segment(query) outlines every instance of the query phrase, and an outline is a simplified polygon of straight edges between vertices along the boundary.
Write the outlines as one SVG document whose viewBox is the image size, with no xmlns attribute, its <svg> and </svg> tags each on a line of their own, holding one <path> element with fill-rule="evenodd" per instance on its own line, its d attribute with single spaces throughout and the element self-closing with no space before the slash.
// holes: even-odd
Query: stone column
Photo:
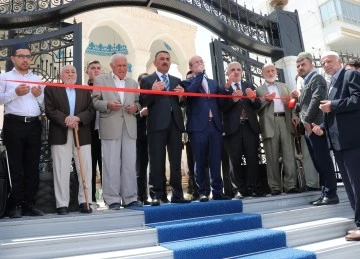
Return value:
<svg viewBox="0 0 360 259">
<path fill-rule="evenodd" d="M 285 82 L 291 89 L 296 89 L 296 83 L 295 78 L 297 74 L 296 63 L 297 57 L 295 56 L 287 56 L 275 62 L 275 66 L 280 69 L 283 69 L 284 72 Z"/>
<path fill-rule="evenodd" d="M 136 80 L 141 73 L 147 72 L 147 66 L 146 68 L 147 63 L 151 57 L 150 58 L 151 53 L 145 50 L 141 50 L 137 49 L 134 51 L 136 52 L 129 55 L 128 60 L 131 60 L 132 62 L 132 72 L 131 74 L 133 79 Z"/>
</svg>

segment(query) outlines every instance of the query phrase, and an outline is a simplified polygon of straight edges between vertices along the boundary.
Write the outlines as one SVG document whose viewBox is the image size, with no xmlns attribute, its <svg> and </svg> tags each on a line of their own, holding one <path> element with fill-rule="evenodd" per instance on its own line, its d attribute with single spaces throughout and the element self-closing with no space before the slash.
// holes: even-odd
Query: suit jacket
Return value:
<svg viewBox="0 0 360 259">
<path fill-rule="evenodd" d="M 173 114 L 177 128 L 182 132 L 185 131 L 182 114 L 181 107 L 178 96 L 155 95 L 153 94 L 140 94 L 140 102 L 143 107 L 147 106 L 148 110 L 147 123 L 147 133 L 164 130 L 168 128 L 170 124 L 171 120 L 171 115 Z M 141 89 L 152 89 L 152 85 L 156 80 L 161 81 L 155 71 L 154 73 L 142 79 L 140 85 Z M 179 78 L 169 75 L 169 79 L 170 85 L 169 91 L 173 91 L 174 89 L 181 81 Z"/>
<path fill-rule="evenodd" d="M 68 99 L 65 88 L 61 87 L 45 87 L 44 93 L 45 107 L 45 114 L 50 121 L 49 130 L 49 135 L 48 139 L 50 145 L 62 145 L 67 143 L 67 135 L 68 129 L 65 125 L 65 118 L 70 115 L 70 108 Z M 90 124 L 95 112 L 91 99 L 91 91 L 84 89 L 75 89 L 76 95 L 74 115 L 80 118 L 79 129 L 78 133 L 80 146 L 84 145 L 91 144 L 91 128 Z"/>
<path fill-rule="evenodd" d="M 259 120 L 261 131 L 262 137 L 263 139 L 270 138 L 274 137 L 274 101 L 269 102 L 265 100 L 262 100 L 260 109 L 258 110 Z M 292 111 L 288 107 L 288 100 L 282 100 L 285 112 L 285 118 L 287 130 L 293 134 L 294 134 L 294 127 L 292 123 Z M 276 85 L 277 85 L 280 97 L 290 97 L 291 95 L 290 91 L 286 84 L 281 83 L 277 82 Z M 266 83 L 257 88 L 257 97 L 261 97 L 265 96 L 268 89 Z"/>
<path fill-rule="evenodd" d="M 187 106 L 186 110 L 187 116 L 187 121 L 186 126 L 187 132 L 200 131 L 204 131 L 207 127 L 209 123 L 209 110 L 211 110 L 215 124 L 218 130 L 222 132 L 223 130 L 219 108 L 220 101 L 219 98 L 193 97 L 187 97 L 186 102 Z M 204 73 L 198 73 L 196 76 L 189 79 L 181 82 L 181 84 L 184 88 L 186 92 L 206 93 L 202 85 L 202 82 L 204 77 Z M 208 85 L 210 94 L 216 94 L 220 91 L 217 81 L 206 78 Z"/>
<path fill-rule="evenodd" d="M 254 133 L 260 134 L 260 126 L 257 117 L 256 110 L 260 108 L 262 102 L 258 99 L 255 99 L 255 101 L 248 99 L 243 99 L 236 102 L 231 98 L 226 98 L 221 105 L 221 109 L 223 113 L 223 117 L 224 129 L 225 135 L 229 135 L 233 134 L 237 131 L 240 126 L 240 118 L 241 112 L 244 108 L 248 118 L 249 124 Z M 254 86 L 252 84 L 245 82 L 241 82 L 242 88 L 243 89 L 249 88 L 255 90 Z M 233 92 L 233 88 L 226 89 L 223 86 L 222 93 L 231 95 Z M 243 94 L 246 95 L 246 94 L 243 90 Z"/>
<path fill-rule="evenodd" d="M 121 103 L 120 97 L 118 92 L 112 91 L 105 91 L 93 90 L 93 101 L 95 109 L 100 112 L 99 117 L 99 134 L 101 139 L 117 139 L 121 137 L 121 131 L 118 129 L 122 128 L 124 123 L 130 136 L 133 140 L 137 138 L 137 126 L 136 117 L 132 115 L 125 111 L 125 107 L 129 105 L 136 104 L 138 108 L 138 111 L 140 111 L 141 107 L 139 103 L 139 95 L 136 93 L 124 92 L 123 108 L 118 111 L 111 111 L 107 106 L 108 101 L 117 101 Z M 94 86 L 101 86 L 116 87 L 114 80 L 111 73 L 108 74 L 97 76 L 94 81 Z M 130 88 L 137 89 L 137 83 L 135 80 L 125 77 L 125 88 Z"/>
<path fill-rule="evenodd" d="M 323 76 L 320 75 L 315 72 L 309 72 L 312 73 L 308 79 L 304 82 L 304 86 L 301 94 L 299 98 L 298 111 L 299 109 L 301 121 L 309 124 L 314 123 L 320 125 L 323 121 L 323 112 L 319 109 L 320 101 L 326 99 L 327 86 L 326 81 Z"/>
<path fill-rule="evenodd" d="M 331 148 L 338 150 L 343 150 L 355 148 L 360 148 L 360 136 L 359 132 L 360 126 L 360 72 L 351 70 L 345 71 L 343 68 L 329 95 L 329 100 L 331 100 L 331 106 L 332 112 L 325 114 L 325 125 L 328 135 Z"/>
</svg>

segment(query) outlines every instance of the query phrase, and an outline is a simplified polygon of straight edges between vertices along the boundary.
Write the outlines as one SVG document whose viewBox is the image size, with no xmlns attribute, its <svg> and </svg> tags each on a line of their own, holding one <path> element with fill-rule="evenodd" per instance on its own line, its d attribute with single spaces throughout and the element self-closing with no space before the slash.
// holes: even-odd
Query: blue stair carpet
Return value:
<svg viewBox="0 0 360 259">
<path fill-rule="evenodd" d="M 257 230 L 238 232 L 228 234 L 206 237 L 198 239 L 192 239 L 180 241 L 164 243 L 160 243 L 160 245 L 173 251 L 175 259 L 190 258 L 204 258 L 208 259 L 213 258 L 219 258 L 230 257 L 238 255 L 253 253 L 259 251 L 267 250 L 284 247 L 286 246 L 286 240 L 285 233 L 281 231 L 262 229 L 257 229 Z"/>
<path fill-rule="evenodd" d="M 265 258 L 270 259 L 274 258 L 275 259 L 299 259 L 297 258 L 306 259 L 316 259 L 316 255 L 314 253 L 302 250 L 295 249 L 291 248 L 284 248 L 280 249 L 271 251 L 267 251 L 260 253 L 249 255 L 248 256 L 232 257 L 232 259 L 238 258 L 245 259 L 263 259 Z"/>
<path fill-rule="evenodd" d="M 261 215 L 253 214 L 235 213 L 237 214 L 229 214 L 209 217 L 181 220 L 168 222 L 148 224 L 149 226 L 157 228 L 159 242 L 166 242 L 179 240 L 199 237 L 245 230 L 258 228 L 262 228 Z"/>
<path fill-rule="evenodd" d="M 241 213 L 243 209 L 242 201 L 238 200 L 223 201 L 195 202 L 188 204 L 163 204 L 160 206 L 146 206 L 134 209 L 144 211 L 146 225 L 157 228 L 158 238 L 160 245 L 173 251 L 175 259 L 181 258 L 193 259 L 229 258 L 251 258 L 258 259 L 262 258 L 271 259 L 311 259 L 316 258 L 315 253 L 293 249 L 286 247 L 286 237 L 285 232 L 276 230 L 262 229 L 261 215 Z"/>
<path fill-rule="evenodd" d="M 178 220 L 193 218 L 210 216 L 219 215 L 225 214 L 238 213 L 242 212 L 243 206 L 241 200 L 230 200 L 226 201 L 220 201 L 198 202 L 194 202 L 186 204 L 163 204 L 160 206 L 146 206 L 133 209 L 139 210 L 143 210 L 145 214 L 145 223 L 148 224 L 167 221 Z"/>
</svg>

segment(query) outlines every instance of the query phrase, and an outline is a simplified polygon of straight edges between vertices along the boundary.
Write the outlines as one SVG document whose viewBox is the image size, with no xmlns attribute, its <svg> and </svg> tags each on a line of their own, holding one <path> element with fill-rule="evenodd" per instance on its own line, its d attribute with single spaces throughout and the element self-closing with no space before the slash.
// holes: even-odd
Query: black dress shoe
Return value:
<svg viewBox="0 0 360 259">
<path fill-rule="evenodd" d="M 162 199 L 161 197 L 161 202 L 164 203 L 170 203 L 170 202 L 167 197 L 163 197 Z"/>
<path fill-rule="evenodd" d="M 192 199 L 190 200 L 194 201 L 198 201 L 200 199 L 200 195 L 198 194 L 193 194 Z"/>
<path fill-rule="evenodd" d="M 92 208 L 90 207 L 90 203 L 89 205 L 89 209 L 87 209 L 87 207 L 86 203 L 82 203 L 79 205 L 80 211 L 80 213 L 92 213 Z"/>
<path fill-rule="evenodd" d="M 22 218 L 22 208 L 20 204 L 14 206 L 7 212 L 7 216 L 10 218 Z"/>
<path fill-rule="evenodd" d="M 192 200 L 188 200 L 181 197 L 182 198 L 175 197 L 171 197 L 171 203 L 190 203 L 191 201 Z"/>
<path fill-rule="evenodd" d="M 237 192 L 234 197 L 233 200 L 239 200 L 244 198 L 242 194 L 239 192 Z"/>
<path fill-rule="evenodd" d="M 282 192 L 278 190 L 275 190 L 271 191 L 271 193 L 272 196 L 280 195 L 281 193 Z"/>
<path fill-rule="evenodd" d="M 109 209 L 112 210 L 120 210 L 120 203 L 113 203 L 109 205 Z"/>
<path fill-rule="evenodd" d="M 150 202 L 148 200 L 144 200 L 146 201 L 143 201 L 143 205 L 150 205 Z"/>
<path fill-rule="evenodd" d="M 266 194 L 260 191 L 253 191 L 251 195 L 253 197 L 265 197 L 266 195 Z"/>
<path fill-rule="evenodd" d="M 60 207 L 56 209 L 59 216 L 60 215 L 67 215 L 68 213 L 68 208 L 66 207 Z"/>
<path fill-rule="evenodd" d="M 294 187 L 294 188 L 289 189 L 289 190 L 285 193 L 290 194 L 300 193 L 299 189 L 298 189 Z"/>
<path fill-rule="evenodd" d="M 321 196 L 317 199 L 310 202 L 309 203 L 310 205 L 314 205 L 314 203 L 318 203 L 320 201 L 324 198 L 324 196 L 322 193 Z"/>
<path fill-rule="evenodd" d="M 160 200 L 155 198 L 153 199 L 152 200 L 150 203 L 151 206 L 159 206 L 160 204 Z"/>
<path fill-rule="evenodd" d="M 199 201 L 202 202 L 208 202 L 209 200 L 208 196 L 207 196 L 203 194 L 201 194 L 199 198 Z"/>
<path fill-rule="evenodd" d="M 134 201 L 126 205 L 124 205 L 124 208 L 138 207 L 142 207 L 143 206 L 142 202 L 138 201 Z"/>
<path fill-rule="evenodd" d="M 326 196 L 325 196 L 320 200 L 314 202 L 311 204 L 315 206 L 330 205 L 337 204 L 339 203 L 339 199 L 337 195 L 334 196 L 330 198 Z"/>
<path fill-rule="evenodd" d="M 223 194 L 221 194 L 219 195 L 213 196 L 213 200 L 231 200 L 231 198 L 230 197 Z"/>
<path fill-rule="evenodd" d="M 32 203 L 27 203 L 27 202 L 22 204 L 22 215 L 25 216 L 43 216 L 44 214 L 44 212 L 36 208 L 34 204 Z"/>
</svg>

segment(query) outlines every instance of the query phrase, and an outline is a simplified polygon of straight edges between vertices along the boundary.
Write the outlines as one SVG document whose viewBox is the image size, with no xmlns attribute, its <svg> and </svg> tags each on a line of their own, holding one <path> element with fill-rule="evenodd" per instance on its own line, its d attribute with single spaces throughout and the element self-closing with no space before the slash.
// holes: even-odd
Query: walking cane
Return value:
<svg viewBox="0 0 360 259">
<path fill-rule="evenodd" d="M 304 172 L 303 161 L 301 145 L 301 137 L 299 127 L 299 123 L 296 127 L 295 125 L 295 142 L 296 150 L 298 155 L 297 159 L 299 162 L 299 170 L 297 178 L 298 178 L 299 186 L 300 191 L 305 191 L 305 177 Z"/>
<path fill-rule="evenodd" d="M 85 181 L 85 176 L 83 168 L 82 160 L 81 156 L 79 140 L 78 135 L 78 130 L 74 128 L 74 132 L 75 136 L 76 145 L 78 156 L 80 166 L 80 170 L 83 187 L 86 203 L 86 207 L 88 211 L 89 209 L 89 205 L 87 191 L 87 187 Z"/>
</svg>

